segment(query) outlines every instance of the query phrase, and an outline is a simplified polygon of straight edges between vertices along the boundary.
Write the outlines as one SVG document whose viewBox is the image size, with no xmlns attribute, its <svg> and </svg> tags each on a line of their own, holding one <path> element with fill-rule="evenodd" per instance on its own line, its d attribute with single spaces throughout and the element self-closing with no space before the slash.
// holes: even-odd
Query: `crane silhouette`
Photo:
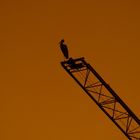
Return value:
<svg viewBox="0 0 140 140">
<path fill-rule="evenodd" d="M 67 45 L 65 44 L 64 43 L 64 39 L 62 39 L 59 44 L 60 44 L 60 47 L 63 54 L 66 59 L 70 58 L 69 57 L 69 54 Z"/>
<path fill-rule="evenodd" d="M 139 119 L 134 113 L 112 88 L 108 85 L 105 81 L 89 63 L 87 63 L 83 56 L 82 58 L 73 58 L 75 59 L 69 58 L 69 60 L 63 61 L 61 63 L 62 66 L 66 71 L 75 81 L 85 92 L 98 106 L 108 117 L 122 132 L 128 139 L 129 140 L 140 140 L 140 121 Z"/>
</svg>

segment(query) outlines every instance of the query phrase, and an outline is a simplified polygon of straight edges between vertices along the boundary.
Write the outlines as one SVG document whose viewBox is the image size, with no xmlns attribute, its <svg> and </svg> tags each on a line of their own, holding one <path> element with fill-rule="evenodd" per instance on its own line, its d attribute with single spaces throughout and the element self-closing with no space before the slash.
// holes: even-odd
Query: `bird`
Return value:
<svg viewBox="0 0 140 140">
<path fill-rule="evenodd" d="M 64 39 L 63 39 L 58 43 L 60 44 L 60 48 L 63 54 L 66 59 L 69 59 L 69 55 L 68 48 L 66 44 L 64 44 Z"/>
</svg>

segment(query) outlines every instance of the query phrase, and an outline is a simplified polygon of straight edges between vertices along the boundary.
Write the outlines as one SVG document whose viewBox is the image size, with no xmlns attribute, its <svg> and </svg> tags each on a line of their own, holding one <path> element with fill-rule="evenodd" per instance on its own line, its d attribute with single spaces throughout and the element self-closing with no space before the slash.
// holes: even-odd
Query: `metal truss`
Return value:
<svg viewBox="0 0 140 140">
<path fill-rule="evenodd" d="M 71 57 L 69 60 L 61 62 L 62 67 L 66 70 L 71 77 L 76 81 L 85 92 L 98 106 L 112 121 L 123 133 L 129 140 L 140 140 L 140 121 L 137 117 L 122 100 L 115 92 L 103 79 L 93 68 L 91 65 L 86 62 L 84 58 L 72 59 Z"/>
</svg>

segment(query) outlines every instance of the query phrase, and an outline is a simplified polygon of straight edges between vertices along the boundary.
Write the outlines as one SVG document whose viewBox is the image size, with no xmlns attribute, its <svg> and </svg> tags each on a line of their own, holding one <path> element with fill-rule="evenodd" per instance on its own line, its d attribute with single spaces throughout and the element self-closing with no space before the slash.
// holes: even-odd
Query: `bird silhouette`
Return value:
<svg viewBox="0 0 140 140">
<path fill-rule="evenodd" d="M 70 58 L 69 57 L 69 54 L 67 45 L 65 43 L 64 45 L 64 40 L 63 38 L 60 42 L 60 47 L 63 54 L 66 59 Z"/>
</svg>

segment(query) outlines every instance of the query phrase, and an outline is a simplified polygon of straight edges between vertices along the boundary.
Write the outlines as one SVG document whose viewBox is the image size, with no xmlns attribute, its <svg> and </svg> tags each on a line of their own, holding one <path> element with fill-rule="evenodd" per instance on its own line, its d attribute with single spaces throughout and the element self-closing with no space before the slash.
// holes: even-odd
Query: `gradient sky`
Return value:
<svg viewBox="0 0 140 140">
<path fill-rule="evenodd" d="M 78 0 L 24 0 L 4 0 L 0 2 L 0 86 L 0 139 L 3 140 L 87 140 L 91 139 L 98 140 L 123 140 L 127 139 L 105 115 L 89 97 L 85 95 L 83 91 L 63 69 L 60 64 L 63 58 L 58 46 L 58 42 L 63 38 L 65 39 L 70 51 L 70 55 L 74 58 L 84 56 L 86 59 L 110 85 L 133 111 L 140 119 L 140 93 L 139 89 L 140 77 L 140 28 L 140 0 L 88 0 L 84 1 Z"/>
</svg>

